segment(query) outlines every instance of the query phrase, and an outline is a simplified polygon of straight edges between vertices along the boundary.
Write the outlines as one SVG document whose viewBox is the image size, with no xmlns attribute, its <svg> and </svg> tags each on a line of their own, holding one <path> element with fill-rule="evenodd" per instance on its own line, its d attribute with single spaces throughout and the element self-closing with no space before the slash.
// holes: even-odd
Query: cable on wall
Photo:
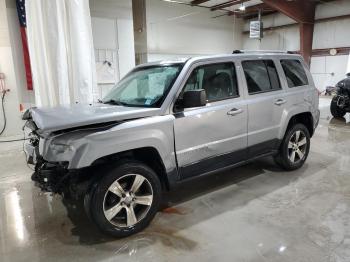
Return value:
<svg viewBox="0 0 350 262">
<path fill-rule="evenodd" d="M 0 137 L 4 132 L 6 128 L 7 122 L 7 120 L 5 110 L 4 104 L 6 92 L 5 90 L 2 94 L 1 99 L 1 104 L 3 116 L 3 119 L 4 123 L 2 128 L 0 132 Z"/>
<path fill-rule="evenodd" d="M 3 119 L 4 123 L 2 128 L 0 132 L 0 137 L 3 134 L 6 128 L 7 124 L 7 119 L 5 109 L 5 97 L 7 92 L 9 92 L 9 89 L 6 89 L 5 84 L 5 75 L 2 73 L 0 73 L 0 88 L 1 100 L 1 104 Z"/>
</svg>

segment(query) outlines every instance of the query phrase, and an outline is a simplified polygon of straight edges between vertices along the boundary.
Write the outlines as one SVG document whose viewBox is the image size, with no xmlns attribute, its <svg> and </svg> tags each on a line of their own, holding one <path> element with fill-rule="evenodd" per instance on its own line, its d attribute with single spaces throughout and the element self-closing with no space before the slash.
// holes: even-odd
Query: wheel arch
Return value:
<svg viewBox="0 0 350 262">
<path fill-rule="evenodd" d="M 285 132 L 290 129 L 294 125 L 299 123 L 305 125 L 309 132 L 311 138 L 313 136 L 314 132 L 314 128 L 313 117 L 311 113 L 309 112 L 301 112 L 290 117 L 288 124 L 285 130 Z"/>
<path fill-rule="evenodd" d="M 131 160 L 129 161 L 135 160 L 145 164 L 154 170 L 158 177 L 161 183 L 163 190 L 168 191 L 170 188 L 170 183 L 171 179 L 169 179 L 164 163 L 157 149 L 153 147 L 140 147 L 142 148 L 137 148 L 120 152 L 105 156 L 99 158 L 94 161 L 91 166 L 108 165 L 124 160 Z"/>
</svg>

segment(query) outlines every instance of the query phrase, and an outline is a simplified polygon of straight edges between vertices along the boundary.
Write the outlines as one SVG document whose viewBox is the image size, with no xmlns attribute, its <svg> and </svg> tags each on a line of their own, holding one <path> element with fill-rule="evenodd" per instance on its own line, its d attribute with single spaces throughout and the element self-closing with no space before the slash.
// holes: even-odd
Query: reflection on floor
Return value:
<svg viewBox="0 0 350 262">
<path fill-rule="evenodd" d="M 321 111 L 321 122 L 313 139 L 309 159 L 303 168 L 294 172 L 285 172 L 277 168 L 270 159 L 265 159 L 246 166 L 208 177 L 182 186 L 178 191 L 169 193 L 164 198 L 164 203 L 170 203 L 171 207 L 159 213 L 149 228 L 143 232 L 127 239 L 115 240 L 100 234 L 84 215 L 81 203 L 64 201 L 59 197 L 41 193 L 30 181 L 31 170 L 24 164 L 24 156 L 21 150 L 21 144 L 1 145 L 0 154 L 0 261 L 87 261 L 195 261 L 283 261 L 350 261 L 350 128 L 349 117 L 342 119 L 333 119 L 328 111 L 329 99 L 323 98 L 320 103 Z"/>
</svg>

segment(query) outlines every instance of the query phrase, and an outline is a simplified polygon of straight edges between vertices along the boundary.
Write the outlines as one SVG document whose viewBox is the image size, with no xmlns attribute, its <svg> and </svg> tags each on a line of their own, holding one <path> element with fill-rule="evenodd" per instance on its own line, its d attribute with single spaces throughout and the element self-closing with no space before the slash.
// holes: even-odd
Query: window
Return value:
<svg viewBox="0 0 350 262">
<path fill-rule="evenodd" d="M 299 60 L 281 60 L 281 64 L 285 74 L 287 81 L 288 85 L 290 88 L 300 86 L 308 85 L 308 81 L 307 76 L 303 67 L 303 66 Z"/>
<path fill-rule="evenodd" d="M 123 78 L 106 96 L 102 101 L 106 103 L 129 106 L 144 107 L 160 107 L 162 103 L 180 72 L 182 68 L 183 64 L 176 64 L 172 65 L 164 65 L 143 67 L 137 68 Z"/>
<path fill-rule="evenodd" d="M 200 66 L 193 71 L 188 79 L 186 84 L 182 93 L 190 90 L 203 89 L 206 91 L 207 99 L 209 102 L 216 101 L 238 96 L 238 88 L 235 67 L 233 63 L 221 63 L 219 64 L 215 64 Z"/>
<path fill-rule="evenodd" d="M 247 83 L 248 89 L 249 94 L 252 94 L 277 90 L 281 89 L 280 83 L 276 68 L 274 62 L 271 60 L 249 60 L 242 62 L 242 66 L 244 71 Z"/>
</svg>

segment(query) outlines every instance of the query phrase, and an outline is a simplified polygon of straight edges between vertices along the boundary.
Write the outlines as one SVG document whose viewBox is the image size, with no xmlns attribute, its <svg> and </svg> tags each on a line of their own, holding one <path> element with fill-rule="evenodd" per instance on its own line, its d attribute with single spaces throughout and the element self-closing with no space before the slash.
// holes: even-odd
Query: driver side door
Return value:
<svg viewBox="0 0 350 262">
<path fill-rule="evenodd" d="M 246 160 L 247 156 L 247 106 L 245 101 L 241 95 L 243 92 L 239 88 L 236 71 L 235 63 L 231 62 L 227 62 L 199 65 L 193 69 L 184 86 L 180 94 L 180 98 L 183 93 L 189 90 L 204 89 L 207 94 L 207 105 L 200 107 L 183 109 L 175 114 L 174 128 L 175 138 L 175 148 L 181 179 L 185 179 L 220 169 L 237 163 Z"/>
</svg>

